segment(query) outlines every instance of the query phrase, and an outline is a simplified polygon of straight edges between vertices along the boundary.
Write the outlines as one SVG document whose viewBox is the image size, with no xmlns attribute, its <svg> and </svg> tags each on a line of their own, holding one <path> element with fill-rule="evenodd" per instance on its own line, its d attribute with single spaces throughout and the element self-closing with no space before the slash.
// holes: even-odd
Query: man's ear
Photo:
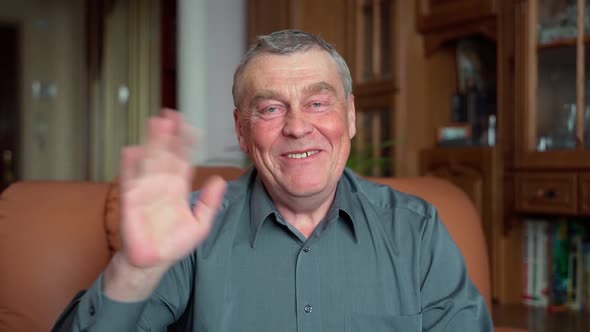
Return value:
<svg viewBox="0 0 590 332">
<path fill-rule="evenodd" d="M 242 122 L 240 119 L 240 111 L 237 107 L 234 110 L 234 117 L 235 129 L 239 145 L 242 151 L 247 154 L 248 152 L 248 148 L 246 139 L 244 133 L 245 135 L 244 130 L 242 127 Z"/>
<path fill-rule="evenodd" d="M 348 122 L 349 138 L 351 139 L 355 136 L 356 132 L 356 116 L 354 100 L 354 95 L 350 94 L 348 101 L 347 112 Z"/>
</svg>

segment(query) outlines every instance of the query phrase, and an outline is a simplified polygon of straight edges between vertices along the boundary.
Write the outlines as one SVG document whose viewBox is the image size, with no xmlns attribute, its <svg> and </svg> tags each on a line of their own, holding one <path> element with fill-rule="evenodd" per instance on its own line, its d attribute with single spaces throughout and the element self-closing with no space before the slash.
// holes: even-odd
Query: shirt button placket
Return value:
<svg viewBox="0 0 590 332">
<path fill-rule="evenodd" d="M 320 287 L 319 288 L 320 278 L 320 271 L 317 258 L 317 252 L 312 254 L 310 245 L 306 244 L 301 247 L 297 258 L 296 267 L 296 300 L 298 304 L 298 332 L 317 331 L 321 331 L 321 308 L 318 307 L 319 303 Z"/>
</svg>

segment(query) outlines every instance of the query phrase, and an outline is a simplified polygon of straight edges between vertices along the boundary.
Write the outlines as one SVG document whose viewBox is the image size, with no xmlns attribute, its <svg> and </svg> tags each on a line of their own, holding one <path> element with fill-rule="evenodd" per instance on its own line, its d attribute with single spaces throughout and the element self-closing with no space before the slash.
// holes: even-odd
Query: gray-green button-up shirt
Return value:
<svg viewBox="0 0 590 332">
<path fill-rule="evenodd" d="M 468 276 L 462 255 L 441 221 L 434 207 L 423 200 L 368 181 L 347 170 L 339 181 L 334 202 L 328 214 L 309 238 L 305 238 L 280 215 L 270 198 L 256 171 L 252 170 L 228 186 L 226 197 L 211 234 L 203 244 L 169 271 L 151 298 L 141 303 L 121 303 L 110 300 L 101 291 L 101 277 L 79 300 L 71 312 L 72 330 L 107 331 L 161 331 L 175 321 L 187 331 L 265 331 L 334 332 L 351 331 L 493 331 L 492 321 L 484 300 Z"/>
</svg>

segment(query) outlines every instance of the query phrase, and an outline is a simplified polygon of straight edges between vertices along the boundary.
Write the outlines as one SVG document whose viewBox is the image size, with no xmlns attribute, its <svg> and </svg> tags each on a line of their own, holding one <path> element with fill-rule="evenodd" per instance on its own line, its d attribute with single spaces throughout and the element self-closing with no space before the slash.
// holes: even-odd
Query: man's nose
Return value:
<svg viewBox="0 0 590 332">
<path fill-rule="evenodd" d="M 313 129 L 313 125 L 306 116 L 305 113 L 298 109 L 291 109 L 286 116 L 284 125 L 283 130 L 283 135 L 290 136 L 296 138 L 302 137 L 310 133 Z"/>
</svg>

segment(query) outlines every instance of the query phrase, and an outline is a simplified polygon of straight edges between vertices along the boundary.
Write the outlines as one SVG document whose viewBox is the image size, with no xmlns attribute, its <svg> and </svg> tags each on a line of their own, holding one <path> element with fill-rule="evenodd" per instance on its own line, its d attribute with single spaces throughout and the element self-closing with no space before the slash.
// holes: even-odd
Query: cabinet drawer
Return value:
<svg viewBox="0 0 590 332">
<path fill-rule="evenodd" d="M 584 173 L 580 175 L 580 213 L 586 215 L 590 215 L 590 173 Z"/>
<path fill-rule="evenodd" d="M 516 186 L 516 208 L 518 212 L 537 213 L 574 214 L 578 213 L 577 188 L 577 173 L 548 173 L 532 173 L 517 175 L 515 184 Z"/>
</svg>

